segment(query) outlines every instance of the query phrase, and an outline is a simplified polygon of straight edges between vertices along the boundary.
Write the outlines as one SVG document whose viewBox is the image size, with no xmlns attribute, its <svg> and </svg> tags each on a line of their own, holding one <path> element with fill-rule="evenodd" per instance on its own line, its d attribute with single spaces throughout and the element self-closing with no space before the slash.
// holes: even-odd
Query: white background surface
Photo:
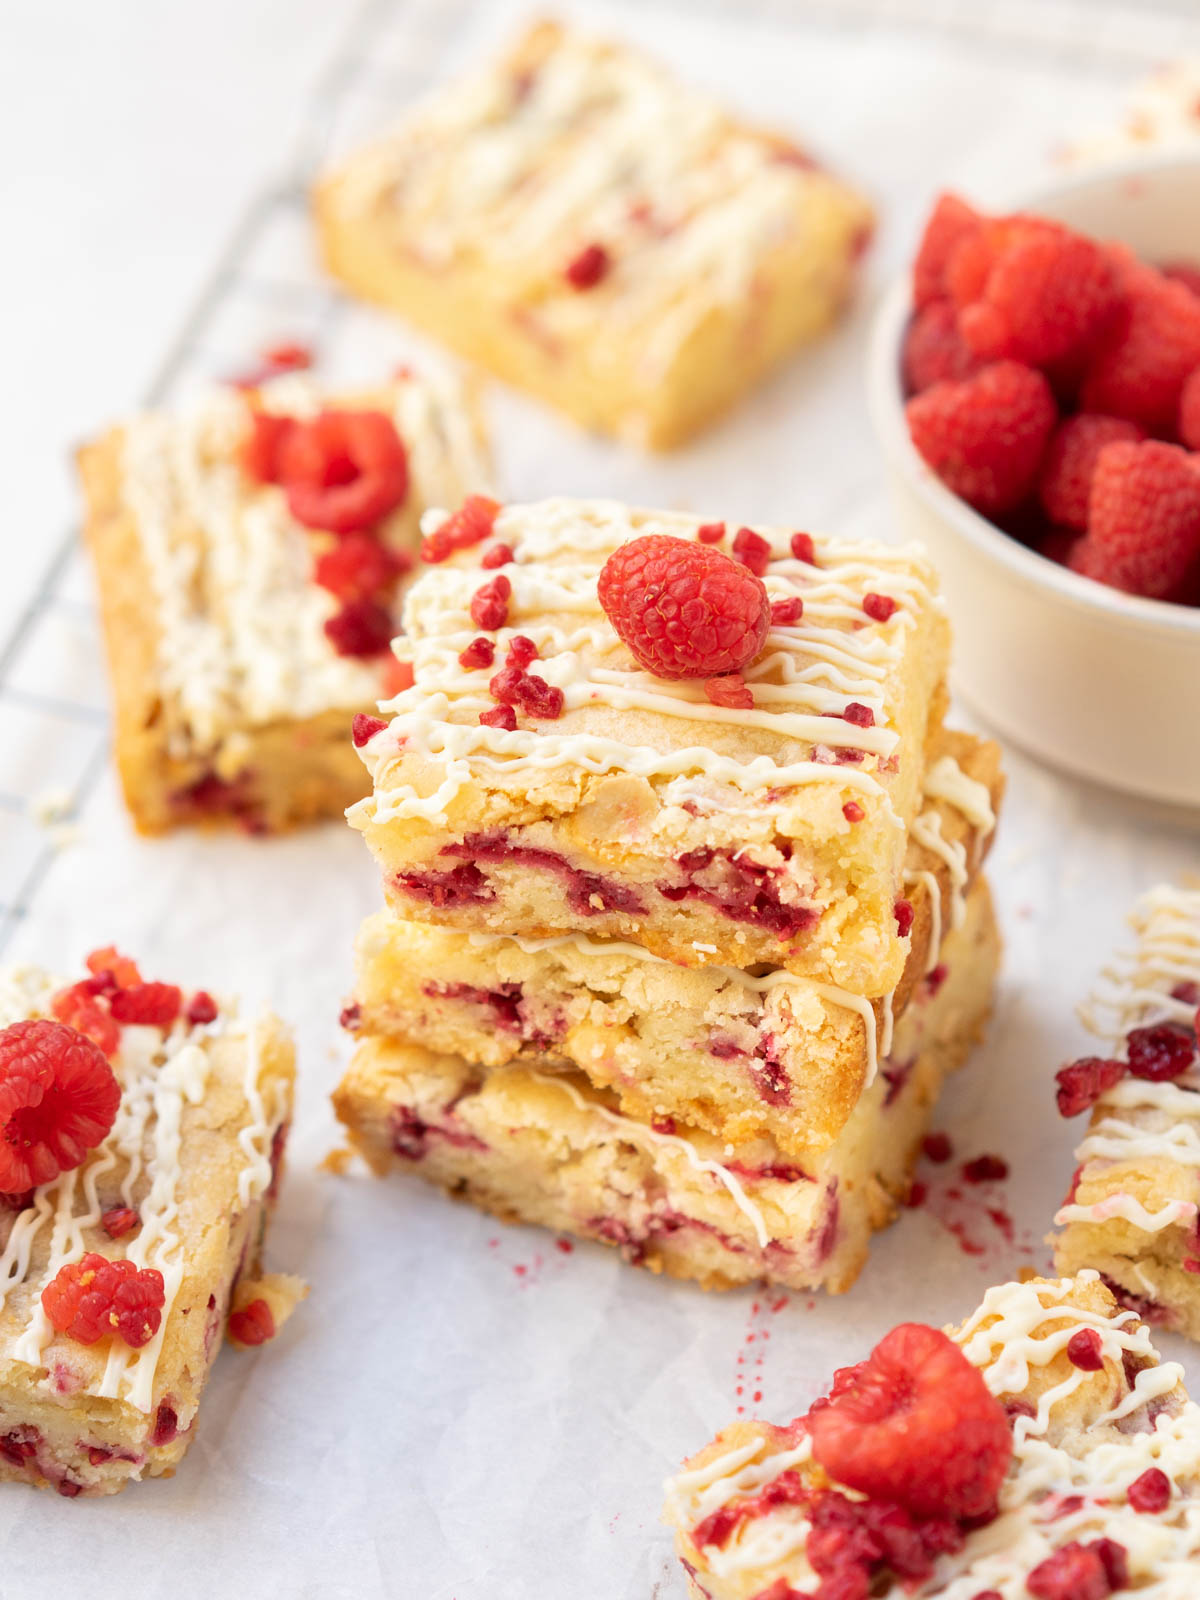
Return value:
<svg viewBox="0 0 1200 1600">
<path fill-rule="evenodd" d="M 272 1241 L 273 1263 L 308 1276 L 314 1293 L 274 1347 L 258 1356 L 223 1355 L 204 1405 L 198 1439 L 177 1479 L 133 1487 L 116 1501 L 67 1501 L 6 1487 L 0 1512 L 0 1594 L 7 1600 L 84 1590 L 94 1599 L 225 1594 L 433 1600 L 667 1600 L 684 1592 L 657 1517 L 662 1477 L 734 1414 L 739 1369 L 764 1415 L 786 1420 L 899 1317 L 946 1321 L 968 1312 L 985 1286 L 1045 1256 L 1039 1241 L 1069 1175 L 1071 1132 L 1053 1114 L 1050 1073 L 1082 1043 L 1071 1013 L 1139 890 L 1198 861 L 1196 840 L 1010 755 L 1011 792 L 991 866 L 1009 951 L 998 1013 L 987 1044 L 948 1095 L 939 1117 L 963 1157 L 996 1150 L 1010 1160 L 1011 1247 L 977 1204 L 969 1214 L 942 1198 L 883 1235 L 858 1286 L 841 1300 L 715 1297 L 639 1274 L 596 1246 L 560 1255 L 547 1235 L 499 1227 L 412 1184 L 329 1178 L 315 1167 L 337 1138 L 326 1098 L 346 1054 L 335 1029 L 355 927 L 379 897 L 362 844 L 339 824 L 276 842 L 186 835 L 153 844 L 133 839 L 107 773 L 85 800 L 79 841 L 61 851 L 16 930 L 11 949 L 61 968 L 113 938 L 155 975 L 268 1001 L 297 1025 L 302 1077 L 291 1167 Z M 73 511 L 66 455 L 71 443 L 137 402 L 248 202 L 293 160 L 316 85 L 355 9 L 329 0 L 206 0 L 205 6 L 61 2 L 6 12 L 0 74 L 8 245 L 0 264 L 6 331 L 3 635 Z M 1064 132 L 1111 118 L 1122 78 L 1187 27 L 1148 14 L 1131 33 L 1118 12 L 1061 33 L 1071 7 L 1010 5 L 990 42 L 976 32 L 984 7 L 960 7 L 956 31 L 865 21 L 862 6 L 775 5 L 776 23 L 655 3 L 577 7 L 646 43 L 753 114 L 789 128 L 870 189 L 883 217 L 867 285 L 852 320 L 697 447 L 660 462 L 583 440 L 519 399 L 495 397 L 502 483 L 513 498 L 573 490 L 886 537 L 891 523 L 862 401 L 862 360 L 873 295 L 903 261 L 934 189 L 957 184 L 984 202 L 1020 193 Z M 381 102 L 476 51 L 527 9 L 501 0 L 479 5 L 394 5 L 346 105 L 348 126 L 373 120 Z M 228 373 L 270 335 L 309 332 L 324 303 L 293 214 L 283 208 L 257 263 L 279 295 L 229 288 L 190 368 Z M 77 564 L 12 680 L 96 710 L 105 704 L 85 574 Z M 0 791 L 28 798 L 85 774 L 96 722 L 0 704 Z M 323 347 L 333 369 L 369 374 L 414 342 L 366 312 L 346 312 Z M 0 903 L 13 898 L 40 834 L 29 819 L 0 814 Z M 967 1256 L 936 1213 L 962 1223 L 985 1254 Z"/>
</svg>

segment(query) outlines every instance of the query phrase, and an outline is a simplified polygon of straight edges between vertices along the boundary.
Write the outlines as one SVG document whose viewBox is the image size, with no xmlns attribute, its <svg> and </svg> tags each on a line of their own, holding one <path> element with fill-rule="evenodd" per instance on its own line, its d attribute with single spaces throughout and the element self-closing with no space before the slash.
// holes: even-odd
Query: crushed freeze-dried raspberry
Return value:
<svg viewBox="0 0 1200 1600">
<path fill-rule="evenodd" d="M 1193 458 L 1182 448 L 1153 439 L 1137 443 L 1120 441 L 1104 446 L 1096 460 L 1090 493 L 1087 536 L 1072 554 L 1072 567 L 1115 587 L 1154 598 L 1170 598 L 1181 590 L 1200 562 L 1200 475 Z"/>
<path fill-rule="evenodd" d="M 493 664 L 495 656 L 495 644 L 493 640 L 480 635 L 471 640 L 459 655 L 459 665 L 468 670 L 477 670 L 487 668 Z"/>
<path fill-rule="evenodd" d="M 899 938 L 905 938 L 910 935 L 913 925 L 915 912 L 912 904 L 906 899 L 897 899 L 894 905 L 894 912 Z"/>
<path fill-rule="evenodd" d="M 78 1166 L 110 1131 L 120 1102 L 120 1087 L 101 1049 L 79 1032 L 54 1020 L 19 1021 L 0 1031 L 0 1193 L 20 1194 Z"/>
<path fill-rule="evenodd" d="M 83 1035 L 92 1042 L 107 1056 L 112 1056 L 120 1045 L 120 1027 L 113 1019 L 106 1008 L 98 1003 L 94 991 L 89 985 L 100 980 L 86 980 L 54 994 L 51 1003 L 51 1010 L 56 1019 Z"/>
<path fill-rule="evenodd" d="M 662 679 L 708 678 L 738 671 L 761 650 L 770 622 L 770 603 L 761 579 L 744 565 L 712 547 L 661 535 L 647 535 L 620 546 L 608 559 L 599 577 L 599 599 L 615 630 L 642 667 Z"/>
<path fill-rule="evenodd" d="M 182 1008 L 182 992 L 177 985 L 154 982 L 147 982 L 130 988 L 118 990 L 112 997 L 110 1003 L 111 1014 L 118 1023 L 151 1026 L 169 1029 L 178 1017 Z"/>
<path fill-rule="evenodd" d="M 1129 311 L 1103 343 L 1087 370 L 1080 391 L 1080 407 L 1084 410 L 1131 418 L 1151 433 L 1168 434 L 1176 423 L 1182 388 L 1187 377 L 1200 365 L 1200 300 L 1180 282 L 1169 280 L 1153 269 L 1132 261 L 1124 264 L 1123 275 Z"/>
<path fill-rule="evenodd" d="M 489 631 L 497 630 L 506 624 L 508 617 L 508 605 L 512 592 L 511 582 L 505 575 L 501 574 L 484 583 L 472 596 L 469 609 L 472 620 L 478 628 Z"/>
<path fill-rule="evenodd" d="M 862 806 L 856 801 L 849 801 L 844 804 L 842 808 L 844 818 L 849 822 L 854 823 L 862 821 L 865 816 L 865 812 Z"/>
<path fill-rule="evenodd" d="M 129 1207 L 116 1207 L 102 1213 L 101 1224 L 110 1238 L 115 1239 L 122 1237 L 140 1224 L 140 1218 L 137 1211 Z"/>
<path fill-rule="evenodd" d="M 1007 1417 L 977 1370 L 947 1335 L 931 1327 L 910 1323 L 894 1328 L 840 1386 L 826 1404 L 812 1408 L 807 1419 L 814 1457 L 833 1479 L 876 1499 L 893 1501 L 920 1517 L 980 1518 L 994 1514 L 997 1494 L 1012 1454 L 1012 1439 Z"/>
<path fill-rule="evenodd" d="M 511 546 L 503 543 L 496 543 L 488 548 L 482 555 L 480 563 L 481 568 L 491 570 L 512 563 L 514 559 L 514 554 Z"/>
<path fill-rule="evenodd" d="M 965 1181 L 972 1184 L 1001 1181 L 1009 1175 L 1009 1165 L 1003 1158 L 990 1154 L 984 1154 L 965 1163 L 962 1169 L 962 1174 Z"/>
<path fill-rule="evenodd" d="M 594 287 L 609 273 L 611 260 L 608 250 L 600 243 L 590 243 L 581 249 L 568 263 L 564 269 L 564 276 L 571 287 L 577 290 L 585 290 Z"/>
<path fill-rule="evenodd" d="M 480 725 L 495 727 L 511 732 L 515 730 L 517 725 L 515 712 L 511 704 L 504 703 L 479 714 L 479 721 Z"/>
<path fill-rule="evenodd" d="M 97 976 L 108 974 L 116 987 L 125 988 L 140 984 L 142 980 L 138 967 L 131 959 L 121 956 L 114 946 L 109 946 L 94 950 L 87 955 L 85 962 L 88 971 Z"/>
<path fill-rule="evenodd" d="M 1091 1108 L 1101 1096 L 1124 1076 L 1127 1069 L 1125 1062 L 1094 1057 L 1085 1057 L 1062 1068 L 1056 1075 L 1056 1101 L 1060 1115 L 1069 1119 Z"/>
<path fill-rule="evenodd" d="M 362 748 L 379 732 L 384 730 L 387 726 L 386 720 L 361 712 L 355 714 L 352 723 L 352 742 L 356 748 Z"/>
<path fill-rule="evenodd" d="M 1166 1509 L 1171 1499 L 1171 1481 L 1165 1472 L 1155 1467 L 1149 1467 L 1128 1486 L 1127 1501 L 1136 1512 L 1143 1514 L 1158 1514 Z"/>
<path fill-rule="evenodd" d="M 793 558 L 809 565 L 815 565 L 815 548 L 812 536 L 805 532 L 793 532 L 790 541 L 790 547 Z"/>
<path fill-rule="evenodd" d="M 232 1338 L 241 1344 L 251 1346 L 261 1345 L 275 1336 L 276 1326 L 270 1306 L 263 1298 L 256 1298 L 240 1309 L 231 1313 L 228 1320 L 229 1331 Z"/>
<path fill-rule="evenodd" d="M 946 296 L 948 291 L 947 270 L 951 260 L 961 244 L 979 231 L 982 225 L 982 218 L 971 206 L 954 194 L 943 192 L 938 197 L 924 231 L 913 266 L 913 299 L 918 310 L 933 301 Z"/>
<path fill-rule="evenodd" d="M 384 606 L 369 598 L 359 598 L 347 602 L 323 623 L 325 634 L 338 655 L 364 658 L 382 654 L 387 649 L 396 630 L 390 611 Z"/>
<path fill-rule="evenodd" d="M 726 524 L 723 521 L 703 524 L 697 528 L 696 537 L 702 544 L 715 544 L 724 539 L 726 531 Z"/>
<path fill-rule="evenodd" d="M 1134 1077 L 1152 1081 L 1164 1081 L 1177 1078 L 1191 1066 L 1196 1058 L 1196 1043 L 1190 1032 L 1168 1023 L 1134 1029 L 1127 1038 L 1128 1069 Z"/>
<path fill-rule="evenodd" d="M 253 410 L 250 415 L 250 429 L 241 446 L 240 459 L 243 470 L 252 481 L 261 484 L 274 484 L 280 482 L 280 464 L 284 444 L 297 424 L 293 418 L 275 413 Z"/>
<path fill-rule="evenodd" d="M 1080 1328 L 1072 1335 L 1067 1344 L 1066 1351 L 1068 1358 L 1074 1366 L 1085 1371 L 1098 1371 L 1104 1366 L 1101 1337 L 1095 1328 Z"/>
<path fill-rule="evenodd" d="M 529 716 L 539 719 L 553 720 L 561 716 L 565 703 L 564 691 L 560 687 L 550 685 L 539 675 L 522 673 L 517 692 L 518 703 Z"/>
<path fill-rule="evenodd" d="M 381 411 L 329 411 L 295 425 L 280 447 L 278 472 L 292 515 L 305 526 L 341 534 L 366 530 L 402 505 L 408 491 L 408 455 L 391 418 Z"/>
<path fill-rule="evenodd" d="M 959 329 L 957 310 L 949 300 L 939 300 L 929 304 L 916 313 L 905 334 L 901 357 L 902 374 L 906 395 L 917 394 L 941 381 L 959 381 L 973 375 L 984 363 L 966 344 Z"/>
<path fill-rule="evenodd" d="M 411 566 L 412 558 L 405 552 L 394 552 L 376 538 L 362 533 L 350 533 L 317 558 L 314 568 L 314 580 L 341 600 L 376 596 L 389 588 L 397 576 Z"/>
<path fill-rule="evenodd" d="M 865 614 L 873 620 L 880 623 L 886 623 L 898 609 L 898 604 L 892 597 L 870 591 L 863 599 L 863 608 Z"/>
<path fill-rule="evenodd" d="M 1037 491 L 1043 509 L 1054 525 L 1082 532 L 1087 528 L 1090 491 L 1097 460 L 1104 446 L 1117 441 L 1137 442 L 1145 436 L 1139 425 L 1126 419 L 1090 414 L 1080 414 L 1064 418 L 1052 437 L 1043 462 Z"/>
<path fill-rule="evenodd" d="M 1037 1600 L 1105 1600 L 1116 1589 L 1124 1586 L 1124 1549 L 1110 1540 L 1096 1540 L 1086 1545 L 1074 1540 L 1059 1547 L 1029 1573 L 1026 1579 L 1026 1589 Z M 1113 1546 L 1111 1552 L 1101 1546 Z M 1119 1573 L 1120 1582 L 1112 1581 Z"/>
<path fill-rule="evenodd" d="M 740 527 L 732 542 L 732 553 L 735 559 L 741 562 L 760 578 L 764 575 L 771 561 L 772 553 L 770 542 L 747 527 Z"/>
<path fill-rule="evenodd" d="M 218 1014 L 218 1007 L 212 996 L 207 991 L 196 991 L 189 1000 L 185 1009 L 185 1018 L 190 1026 L 204 1026 L 214 1021 Z"/>
<path fill-rule="evenodd" d="M 796 626 L 803 618 L 803 600 L 799 595 L 772 602 L 771 607 L 771 627 Z"/>
<path fill-rule="evenodd" d="M 523 635 L 515 635 L 509 641 L 506 660 L 508 666 L 523 670 L 538 658 L 538 649 L 533 640 Z"/>
<path fill-rule="evenodd" d="M 874 714 L 870 707 L 860 702 L 850 702 L 840 714 L 841 719 L 856 726 L 864 728 L 870 728 L 874 726 L 875 720 Z"/>
<path fill-rule="evenodd" d="M 723 676 L 707 679 L 704 685 L 708 700 L 715 706 L 729 709 L 750 710 L 754 707 L 753 695 L 740 673 L 731 673 Z"/>
<path fill-rule="evenodd" d="M 47 1316 L 55 1330 L 89 1346 L 114 1332 L 133 1348 L 144 1346 L 157 1332 L 165 1299 L 163 1275 L 155 1269 L 140 1268 L 126 1258 L 112 1261 L 91 1251 L 80 1260 L 63 1266 L 42 1292 L 41 1301 Z"/>
<path fill-rule="evenodd" d="M 422 561 L 433 564 L 443 562 L 457 550 L 470 548 L 482 542 L 490 536 L 501 508 L 499 502 L 484 496 L 472 495 L 465 499 L 463 505 L 423 540 L 420 553 Z"/>
<path fill-rule="evenodd" d="M 950 1138 L 943 1132 L 932 1132 L 925 1136 L 922 1142 L 923 1152 L 927 1159 L 937 1164 L 944 1164 L 952 1158 L 953 1148 Z"/>
<path fill-rule="evenodd" d="M 1014 509 L 1030 494 L 1057 418 L 1057 406 L 1044 374 L 1014 361 L 998 361 L 963 381 L 937 383 L 908 401 L 905 409 L 912 441 L 919 453 L 950 490 L 985 515 L 997 515 Z"/>
</svg>

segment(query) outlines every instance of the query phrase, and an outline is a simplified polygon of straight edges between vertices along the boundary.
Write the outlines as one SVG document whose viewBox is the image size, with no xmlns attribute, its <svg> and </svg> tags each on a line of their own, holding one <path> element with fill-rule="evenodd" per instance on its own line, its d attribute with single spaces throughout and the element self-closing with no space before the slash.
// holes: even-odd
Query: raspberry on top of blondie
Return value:
<svg viewBox="0 0 1200 1600">
<path fill-rule="evenodd" d="M 1064 1117 L 1090 1111 L 1088 1131 L 1076 1151 L 1077 1168 L 1067 1199 L 1055 1218 L 1062 1230 L 1054 1239 L 1057 1265 L 1064 1271 L 1087 1265 L 1100 1269 L 1119 1295 L 1148 1319 L 1200 1338 L 1200 1056 L 1196 1034 L 1200 1001 L 1200 889 L 1161 884 L 1143 896 L 1130 919 L 1138 941 L 1133 952 L 1112 962 L 1080 1016 L 1108 1051 L 1070 1064 L 1057 1073 L 1058 1106 Z"/>
<path fill-rule="evenodd" d="M 682 965 L 773 963 L 874 998 L 894 989 L 905 963 L 912 918 L 902 879 L 908 828 L 919 806 L 928 748 L 941 725 L 948 632 L 932 569 L 919 551 L 772 529 L 731 528 L 683 514 L 632 510 L 613 502 L 556 500 L 481 515 L 476 505 L 426 518 L 425 570 L 407 593 L 399 657 L 411 665 L 414 683 L 391 702 L 392 720 L 361 718 L 355 737 L 374 780 L 374 794 L 349 813 L 382 863 L 390 902 L 435 924 L 540 937 L 570 931 L 633 939 Z M 629 603 L 625 564 L 638 558 L 647 600 L 640 610 Z"/>
<path fill-rule="evenodd" d="M 1071 1278 L 1010 1283 L 989 1290 L 977 1312 L 949 1334 L 911 1322 L 891 1330 L 865 1361 L 836 1373 L 830 1394 L 785 1427 L 749 1420 L 729 1426 L 668 1483 L 665 1514 L 696 1600 L 866 1600 L 866 1596 L 938 1596 L 945 1600 L 1099 1600 L 1127 1589 L 1161 1600 L 1185 1600 L 1193 1594 L 1200 1549 L 1200 1409 L 1187 1397 L 1179 1364 L 1160 1361 L 1144 1323 L 1116 1303 L 1093 1271 Z"/>
</svg>

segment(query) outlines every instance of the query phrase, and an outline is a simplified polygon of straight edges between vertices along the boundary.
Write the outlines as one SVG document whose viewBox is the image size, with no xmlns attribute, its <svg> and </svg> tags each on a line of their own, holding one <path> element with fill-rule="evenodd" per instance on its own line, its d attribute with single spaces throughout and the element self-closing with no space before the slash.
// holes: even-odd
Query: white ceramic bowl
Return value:
<svg viewBox="0 0 1200 1600">
<path fill-rule="evenodd" d="M 1069 571 L 1007 537 L 944 487 L 918 455 L 906 430 L 900 374 L 900 349 L 909 314 L 911 287 L 907 275 L 887 295 L 877 314 L 869 360 L 869 403 L 904 531 L 925 543 L 940 568 L 954 626 L 954 686 L 1001 734 L 1041 759 L 1101 784 L 1200 812 L 1200 609 L 1124 595 Z M 1200 260 L 1200 154 L 1151 157 L 1065 177 L 1020 201 L 1018 208 L 1051 216 L 1094 236 L 1122 240 L 1148 261 Z"/>
</svg>

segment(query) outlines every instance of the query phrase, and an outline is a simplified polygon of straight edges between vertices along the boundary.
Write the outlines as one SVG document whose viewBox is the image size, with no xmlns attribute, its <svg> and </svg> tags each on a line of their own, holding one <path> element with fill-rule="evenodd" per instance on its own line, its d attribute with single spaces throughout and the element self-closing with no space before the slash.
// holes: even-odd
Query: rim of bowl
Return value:
<svg viewBox="0 0 1200 1600">
<path fill-rule="evenodd" d="M 1153 630 L 1200 635 L 1200 607 L 1124 593 L 1077 574 L 1026 547 L 987 520 L 942 483 L 913 446 L 905 420 L 900 361 L 902 341 L 910 316 L 911 276 L 907 269 L 886 291 L 875 314 L 868 355 L 868 403 L 873 425 L 889 463 L 903 472 L 910 485 L 936 515 L 979 552 L 1004 565 L 1031 587 L 1048 588 L 1074 607 Z M 1181 169 L 1200 170 L 1200 154 L 1177 152 L 1172 155 L 1138 155 L 1079 172 L 1062 181 L 1047 181 L 1010 203 L 1027 211 L 1084 188 Z"/>
</svg>

